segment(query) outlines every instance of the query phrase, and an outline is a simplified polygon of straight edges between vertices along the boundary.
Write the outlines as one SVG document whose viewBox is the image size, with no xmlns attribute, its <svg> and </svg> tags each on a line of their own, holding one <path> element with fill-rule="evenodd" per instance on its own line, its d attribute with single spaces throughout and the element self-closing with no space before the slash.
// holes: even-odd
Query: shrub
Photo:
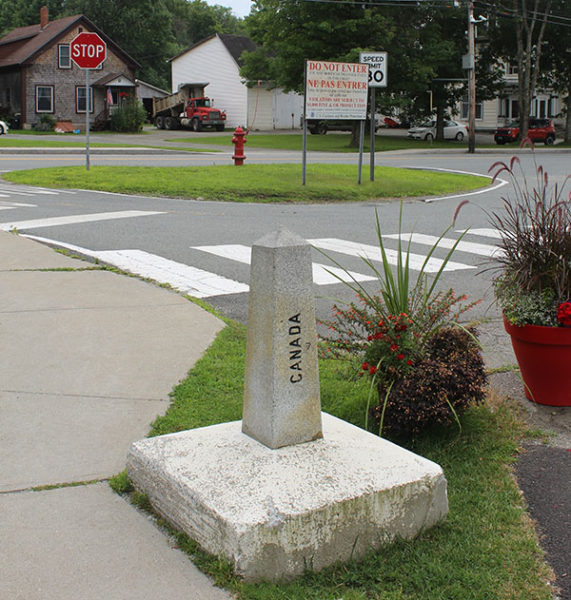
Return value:
<svg viewBox="0 0 571 600">
<path fill-rule="evenodd" d="M 110 126 L 111 130 L 119 132 L 128 132 L 139 133 L 142 129 L 147 116 L 146 111 L 141 102 L 134 98 L 125 100 L 117 107 L 116 107 L 110 115 Z"/>
<path fill-rule="evenodd" d="M 44 132 L 53 131 L 55 127 L 56 121 L 51 115 L 45 114 L 41 116 L 39 123 L 33 124 L 32 128 L 37 131 L 42 131 Z"/>
<path fill-rule="evenodd" d="M 487 378 L 483 359 L 475 335 L 475 330 L 466 331 L 456 327 L 447 327 L 438 331 L 427 341 L 424 354 L 408 374 L 395 380 L 388 394 L 386 389 L 379 383 L 379 397 L 382 401 L 371 409 L 371 415 L 386 434 L 392 437 L 401 437 L 414 435 L 429 427 L 436 425 L 446 425 L 459 418 L 462 413 L 473 404 L 479 404 L 484 401 Z"/>
<path fill-rule="evenodd" d="M 396 271 L 394 275 L 389 265 L 377 213 L 377 235 L 383 266 L 379 272 L 369 258 L 362 259 L 377 276 L 380 290 L 377 294 L 370 293 L 354 279 L 346 284 L 357 293 L 357 301 L 343 306 L 333 305 L 333 319 L 321 321 L 332 332 L 321 336 L 328 356 L 358 360 L 361 364 L 361 375 L 367 374 L 371 379 L 366 426 L 370 412 L 379 423 L 379 434 L 386 430 L 396 434 L 405 432 L 414 433 L 433 424 L 458 420 L 459 414 L 471 403 L 484 397 L 483 359 L 477 360 L 479 346 L 474 332 L 463 329 L 459 322 L 459 317 L 472 307 L 476 302 L 466 304 L 467 296 L 457 297 L 452 289 L 445 291 L 436 291 L 436 285 L 461 236 L 446 256 L 439 270 L 430 282 L 425 271 L 427 264 L 449 227 L 432 247 L 415 280 L 411 279 L 409 266 L 410 244 L 404 251 L 399 234 Z M 450 378 L 450 371 L 458 367 L 465 381 L 465 386 L 460 386 L 461 380 Z M 371 398 L 375 390 L 378 395 L 378 404 L 370 411 Z M 350 273 L 339 264 L 335 262 L 350 277 Z M 402 207 L 401 203 L 400 235 L 402 219 Z"/>
</svg>

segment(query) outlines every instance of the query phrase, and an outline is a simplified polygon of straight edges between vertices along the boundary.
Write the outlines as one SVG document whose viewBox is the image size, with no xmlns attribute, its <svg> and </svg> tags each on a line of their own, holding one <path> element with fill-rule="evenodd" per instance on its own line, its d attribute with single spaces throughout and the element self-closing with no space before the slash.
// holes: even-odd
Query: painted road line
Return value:
<svg viewBox="0 0 571 600">
<path fill-rule="evenodd" d="M 0 204 L 7 205 L 11 208 L 22 207 L 37 207 L 37 204 L 22 203 L 10 201 L 0 201 Z M 1 194 L 0 193 L 0 197 L 8 197 L 10 196 L 5 196 Z"/>
<path fill-rule="evenodd" d="M 315 239 L 308 240 L 310 244 L 324 251 L 335 252 L 352 256 L 365 258 L 372 261 L 382 262 L 381 253 L 379 247 L 371 245 L 352 242 L 350 241 L 332 238 Z M 420 271 L 426 260 L 426 256 L 410 253 L 409 256 L 409 269 Z M 438 272 L 442 266 L 444 261 L 437 258 L 431 257 L 426 263 L 424 270 L 428 273 Z M 445 271 L 450 271 L 470 269 L 475 269 L 475 266 L 449 261 L 444 268 Z M 385 249 L 388 263 L 396 266 L 398 262 L 398 252 L 391 249 Z M 405 259 L 405 251 L 402 255 L 403 262 Z"/>
<path fill-rule="evenodd" d="M 97 213 L 40 219 L 24 221 L 0 223 L 0 230 L 9 231 L 15 229 L 24 230 L 65 225 L 128 218 L 165 214 L 164 212 L 152 211 L 119 211 L 117 212 L 111 212 Z"/>
<path fill-rule="evenodd" d="M 332 267 L 318 263 L 312 263 L 313 275 L 313 282 L 317 285 L 326 285 L 339 283 L 340 281 L 371 281 L 377 279 L 374 277 L 350 271 L 346 272 L 340 268 Z M 191 248 L 213 254 L 217 256 L 250 265 L 251 259 L 251 248 L 243 245 L 229 244 L 224 245 L 210 246 L 197 246 Z"/>
<path fill-rule="evenodd" d="M 501 234 L 497 229 L 489 228 L 481 228 L 477 229 L 469 229 L 468 234 L 472 235 L 476 235 L 484 237 L 487 237 L 495 239 L 501 239 Z M 462 230 L 457 230 L 457 233 L 462 233 Z"/>
<path fill-rule="evenodd" d="M 439 240 L 437 236 L 428 235 L 417 233 L 404 233 L 398 234 L 383 235 L 384 238 L 395 239 L 401 238 L 405 244 L 408 244 L 409 240 L 413 243 L 424 245 L 433 246 L 438 242 L 438 247 L 448 249 L 452 249 L 458 240 L 447 238 L 443 238 Z M 503 251 L 499 247 L 491 245 L 462 241 L 456 245 L 456 251 L 464 252 L 489 257 L 497 257 L 501 255 Z"/>
<path fill-rule="evenodd" d="M 5 193 L 11 195 L 15 194 L 18 195 L 32 196 L 40 194 L 47 195 L 57 195 L 60 193 L 56 191 L 47 190 L 43 189 L 25 189 L 25 191 L 20 188 L 16 190 L 9 188 L 0 188 L 0 192 Z"/>
<path fill-rule="evenodd" d="M 27 235 L 26 237 L 55 246 L 65 248 L 81 255 L 91 257 L 120 269 L 127 271 L 145 278 L 149 278 L 163 284 L 168 284 L 173 288 L 197 298 L 248 292 L 250 286 L 194 267 L 180 263 L 137 249 L 128 250 L 94 251 L 71 244 L 31 235 Z"/>
</svg>

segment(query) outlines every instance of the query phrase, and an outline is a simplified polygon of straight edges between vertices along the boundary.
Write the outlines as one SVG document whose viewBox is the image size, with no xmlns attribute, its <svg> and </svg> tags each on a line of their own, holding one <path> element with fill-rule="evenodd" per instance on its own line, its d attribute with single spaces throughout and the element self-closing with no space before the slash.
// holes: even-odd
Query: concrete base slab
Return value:
<svg viewBox="0 0 571 600">
<path fill-rule="evenodd" d="M 86 481 L 105 478 L 124 469 L 125 457 L 132 442 L 146 435 L 151 421 L 158 415 L 164 413 L 168 405 L 168 400 L 137 400 L 99 397 L 5 392 L 0 390 L 0 492 L 21 490 L 43 485 Z"/>
<path fill-rule="evenodd" d="M 213 585 L 180 550 L 176 550 L 155 524 L 113 492 L 104 484 L 66 488 L 42 492 L 28 492 L 13 494 L 0 494 L 0 527 L 2 542 L 0 546 L 0 598 L 8 600 L 103 600 L 156 600 L 160 598 L 175 600 L 231 600 L 231 595 Z"/>
<path fill-rule="evenodd" d="M 331 564 L 362 555 L 371 548 L 377 548 L 397 537 L 409 539 L 443 519 L 448 511 L 446 480 L 438 465 L 323 412 L 324 439 L 272 450 L 242 433 L 240 421 L 137 441 L 130 449 L 127 465 L 128 473 L 137 488 L 147 494 L 155 509 L 177 528 L 186 532 L 210 553 L 224 556 L 232 562 L 236 572 L 248 580 L 291 578 L 301 574 L 307 566 L 317 571 Z"/>
</svg>

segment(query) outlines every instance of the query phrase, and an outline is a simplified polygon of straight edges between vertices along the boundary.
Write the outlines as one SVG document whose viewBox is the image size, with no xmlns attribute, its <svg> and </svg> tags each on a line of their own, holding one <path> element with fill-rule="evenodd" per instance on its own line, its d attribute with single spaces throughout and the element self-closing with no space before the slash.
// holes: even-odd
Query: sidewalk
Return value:
<svg viewBox="0 0 571 600">
<path fill-rule="evenodd" d="M 222 324 L 218 319 L 176 294 L 134 278 L 89 268 L 94 265 L 60 255 L 47 247 L 16 235 L 0 231 L 0 416 L 0 599 L 20 600 L 155 600 L 164 596 L 171 600 L 230 600 L 230 594 L 215 587 L 146 517 L 110 490 L 105 479 L 123 470 L 130 443 L 145 436 L 154 417 L 167 409 L 169 393 L 214 339 Z M 542 406 L 526 401 L 517 373 L 509 372 L 492 375 L 492 386 L 517 400 L 531 425 L 554 433 L 549 446 L 530 446 L 516 465 L 516 473 L 531 511 L 545 537 L 542 541 L 563 590 L 561 599 L 571 599 L 571 578 L 569 574 L 571 510 L 571 409 Z M 498 318 L 479 327 L 487 366 L 491 369 L 516 363 L 508 339 Z"/>
<path fill-rule="evenodd" d="M 0 341 L 3 353 L 0 368 L 0 598 L 30 600 L 100 600 L 104 598 L 122 600 L 188 599 L 205 600 L 228 600 L 230 594 L 213 586 L 182 552 L 175 549 L 144 513 L 139 512 L 112 491 L 105 479 L 123 470 L 130 443 L 145 436 L 154 417 L 166 410 L 170 391 L 213 340 L 223 323 L 178 295 L 132 278 L 105 271 L 84 269 L 92 265 L 57 254 L 49 248 L 10 233 L 0 232 Z M 33 490 L 45 486 L 58 486 L 54 489 Z M 61 485 L 88 482 L 74 487 Z"/>
</svg>

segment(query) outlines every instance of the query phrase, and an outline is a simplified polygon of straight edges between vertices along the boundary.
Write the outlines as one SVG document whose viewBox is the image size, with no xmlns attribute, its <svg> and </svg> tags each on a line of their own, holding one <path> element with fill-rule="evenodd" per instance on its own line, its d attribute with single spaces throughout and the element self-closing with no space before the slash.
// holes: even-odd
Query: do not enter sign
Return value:
<svg viewBox="0 0 571 600">
<path fill-rule="evenodd" d="M 71 41 L 70 48 L 71 58 L 76 65 L 83 69 L 93 69 L 98 67 L 106 58 L 106 44 L 97 33 L 82 32 Z"/>
</svg>

